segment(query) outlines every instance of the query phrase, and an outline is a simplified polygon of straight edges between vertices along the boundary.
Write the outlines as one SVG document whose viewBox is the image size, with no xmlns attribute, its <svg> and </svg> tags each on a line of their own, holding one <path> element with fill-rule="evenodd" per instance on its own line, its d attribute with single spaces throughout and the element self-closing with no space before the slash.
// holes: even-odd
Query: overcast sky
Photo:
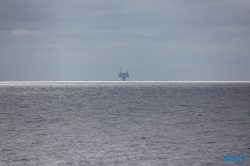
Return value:
<svg viewBox="0 0 250 166">
<path fill-rule="evenodd" d="M 250 81 L 250 0 L 244 0 L 122 0 L 13 0 L 0 0 L 0 81 L 121 81 L 118 77 L 119 65 L 123 71 L 129 71 L 130 76 L 127 81 Z"/>
</svg>

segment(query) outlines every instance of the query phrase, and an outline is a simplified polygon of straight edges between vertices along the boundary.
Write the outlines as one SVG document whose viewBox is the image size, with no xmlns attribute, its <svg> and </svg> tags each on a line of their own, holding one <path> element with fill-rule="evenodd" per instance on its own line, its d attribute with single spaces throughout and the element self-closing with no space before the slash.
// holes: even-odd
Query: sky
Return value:
<svg viewBox="0 0 250 166">
<path fill-rule="evenodd" d="M 126 81 L 250 81 L 250 0 L 128 0 L 124 1 L 118 0 L 11 0 L 1 0 L 0 8 L 0 81 L 120 81 L 118 74 L 120 65 L 123 72 L 128 71 L 130 76 Z"/>
</svg>

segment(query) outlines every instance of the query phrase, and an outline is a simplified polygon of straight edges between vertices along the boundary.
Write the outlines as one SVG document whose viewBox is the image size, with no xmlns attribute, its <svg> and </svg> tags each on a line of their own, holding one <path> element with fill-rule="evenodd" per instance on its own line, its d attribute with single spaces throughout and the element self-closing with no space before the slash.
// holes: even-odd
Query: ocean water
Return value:
<svg viewBox="0 0 250 166">
<path fill-rule="evenodd" d="M 164 165 L 170 166 L 243 165 L 249 165 L 250 161 L 250 82 L 0 82 L 0 166 L 97 166 L 142 165 L 149 166 Z M 244 162 L 224 162 L 224 155 L 244 155 L 246 158 Z"/>
</svg>

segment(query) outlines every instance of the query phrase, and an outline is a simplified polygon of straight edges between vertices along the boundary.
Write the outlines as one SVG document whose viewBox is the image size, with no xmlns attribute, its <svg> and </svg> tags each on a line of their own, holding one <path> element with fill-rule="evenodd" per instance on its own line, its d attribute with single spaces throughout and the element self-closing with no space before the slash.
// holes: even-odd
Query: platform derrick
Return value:
<svg viewBox="0 0 250 166">
<path fill-rule="evenodd" d="M 124 72 L 121 71 L 121 66 L 120 69 L 119 77 L 121 77 L 124 82 L 126 78 L 129 77 L 128 71 Z"/>
</svg>

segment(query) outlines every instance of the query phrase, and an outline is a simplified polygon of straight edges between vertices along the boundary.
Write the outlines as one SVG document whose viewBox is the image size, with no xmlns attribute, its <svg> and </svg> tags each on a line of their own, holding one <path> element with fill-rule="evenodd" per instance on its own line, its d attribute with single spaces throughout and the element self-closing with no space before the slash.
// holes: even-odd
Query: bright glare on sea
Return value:
<svg viewBox="0 0 250 166">
<path fill-rule="evenodd" d="M 165 165 L 174 166 L 239 165 L 246 165 L 250 163 L 250 82 L 0 82 L 0 166 L 96 166 L 100 165 L 109 166 L 129 165 L 136 166 L 140 165 L 151 166 Z M 222 157 L 226 155 L 245 155 L 246 161 L 239 163 L 226 163 Z"/>
</svg>

